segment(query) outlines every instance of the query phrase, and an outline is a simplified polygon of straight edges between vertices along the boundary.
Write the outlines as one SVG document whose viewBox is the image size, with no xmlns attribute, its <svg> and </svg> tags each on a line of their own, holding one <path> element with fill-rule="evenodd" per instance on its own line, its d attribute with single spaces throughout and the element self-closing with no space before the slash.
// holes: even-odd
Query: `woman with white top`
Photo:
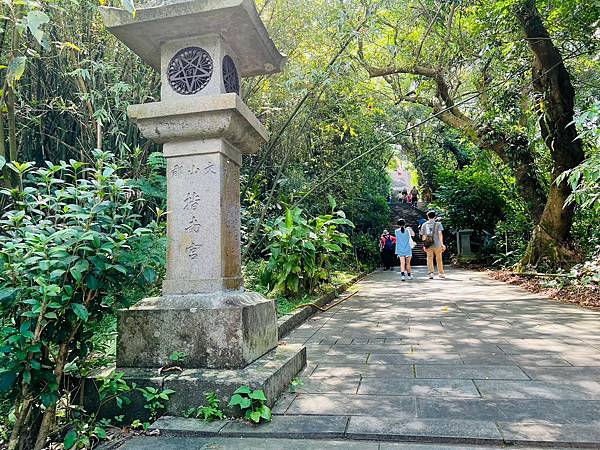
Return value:
<svg viewBox="0 0 600 450">
<path fill-rule="evenodd" d="M 412 249 L 415 244 L 412 238 L 415 234 L 411 227 L 407 227 L 404 219 L 399 219 L 397 223 L 399 227 L 395 230 L 396 244 L 396 254 L 400 260 L 401 272 L 401 281 L 406 281 L 405 274 L 406 273 L 409 280 L 412 280 L 411 267 Z"/>
</svg>

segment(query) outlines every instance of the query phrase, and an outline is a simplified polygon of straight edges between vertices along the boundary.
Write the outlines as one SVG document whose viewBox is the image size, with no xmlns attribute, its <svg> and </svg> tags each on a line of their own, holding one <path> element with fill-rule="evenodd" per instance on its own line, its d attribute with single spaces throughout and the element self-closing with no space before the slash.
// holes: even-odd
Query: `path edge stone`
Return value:
<svg viewBox="0 0 600 450">
<path fill-rule="evenodd" d="M 292 331 L 318 312 L 318 309 L 311 306 L 306 306 L 296 311 L 278 318 L 278 334 L 280 340 Z M 318 306 L 323 307 L 330 303 L 350 287 L 372 272 L 366 271 L 355 276 L 345 283 L 335 288 L 331 291 L 323 295 L 312 302 Z"/>
</svg>

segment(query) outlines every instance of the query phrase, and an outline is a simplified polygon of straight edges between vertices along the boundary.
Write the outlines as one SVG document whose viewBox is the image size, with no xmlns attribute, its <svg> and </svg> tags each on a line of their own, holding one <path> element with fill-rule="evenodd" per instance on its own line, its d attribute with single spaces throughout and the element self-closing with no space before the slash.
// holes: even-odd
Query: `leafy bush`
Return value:
<svg viewBox="0 0 600 450">
<path fill-rule="evenodd" d="M 243 413 L 244 411 L 244 418 L 253 422 L 258 423 L 262 420 L 271 421 L 271 409 L 266 404 L 267 400 L 263 391 L 261 390 L 253 390 L 246 386 L 242 386 L 235 391 L 230 400 L 228 406 L 231 407 L 238 406 Z"/>
<path fill-rule="evenodd" d="M 365 233 L 358 233 L 352 236 L 352 244 L 355 250 L 358 260 L 370 267 L 375 267 L 379 265 L 380 261 L 380 254 L 378 238 Z"/>
<path fill-rule="evenodd" d="M 450 228 L 459 229 L 469 228 L 478 231 L 493 231 L 497 223 L 504 217 L 505 201 L 498 183 L 497 179 L 487 172 L 479 171 L 471 166 L 461 170 L 449 170 L 443 169 L 438 172 L 437 180 L 439 187 L 436 193 L 437 201 L 445 210 L 445 219 Z"/>
<path fill-rule="evenodd" d="M 126 181 L 117 175 L 118 167 L 112 162 L 110 154 L 96 151 L 94 168 L 79 162 L 47 163 L 47 167 L 36 169 L 32 163 L 12 163 L 11 167 L 18 175 L 19 189 L 0 191 L 8 201 L 8 206 L 0 221 L 3 230 L 0 236 L 0 309 L 2 316 L 0 388 L 14 403 L 14 422 L 10 445 L 37 449 L 43 447 L 55 421 L 57 403 L 68 394 L 63 380 L 66 370 L 73 371 L 92 351 L 92 325 L 118 308 L 114 297 L 103 295 L 129 281 L 133 270 L 127 257 L 130 243 L 150 230 L 140 227 L 134 209 L 132 192 Z"/>
<path fill-rule="evenodd" d="M 296 207 L 292 209 L 287 208 L 285 215 L 274 220 L 265 227 L 268 234 L 269 243 L 266 250 L 270 253 L 269 261 L 262 277 L 262 282 L 268 289 L 281 292 L 285 295 L 296 295 L 300 293 L 311 293 L 321 283 L 329 279 L 331 271 L 331 267 L 335 257 L 351 246 L 348 236 L 338 228 L 342 226 L 353 227 L 352 222 L 346 219 L 342 211 L 338 211 L 334 214 L 322 215 L 312 219 L 307 219 L 300 208 Z M 335 209 L 335 202 L 331 198 L 331 207 Z"/>
</svg>

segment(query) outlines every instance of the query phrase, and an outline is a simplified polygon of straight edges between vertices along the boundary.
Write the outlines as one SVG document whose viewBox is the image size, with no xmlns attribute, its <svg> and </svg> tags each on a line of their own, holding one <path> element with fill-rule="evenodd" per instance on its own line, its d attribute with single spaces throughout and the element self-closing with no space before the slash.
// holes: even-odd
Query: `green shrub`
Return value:
<svg viewBox="0 0 600 450">
<path fill-rule="evenodd" d="M 352 236 L 352 244 L 356 253 L 356 256 L 360 262 L 370 267 L 377 267 L 380 262 L 380 254 L 378 238 L 366 233 L 358 233 Z"/>
<path fill-rule="evenodd" d="M 436 192 L 437 203 L 445 209 L 445 223 L 449 228 L 460 229 L 473 229 L 477 231 L 484 231 L 492 232 L 499 221 L 504 218 L 506 203 L 501 189 L 496 178 L 487 172 L 481 171 L 474 167 L 468 167 L 462 170 L 449 170 L 443 169 L 438 172 L 437 178 L 438 188 Z"/>
<path fill-rule="evenodd" d="M 47 167 L 36 168 L 30 163 L 11 165 L 18 176 L 20 189 L 0 191 L 8 202 L 8 206 L 0 221 L 2 228 L 0 236 L 0 308 L 2 319 L 0 378 L 0 390 L 14 402 L 14 422 L 11 441 L 27 448 L 41 448 L 54 425 L 58 400 L 67 398 L 67 388 L 63 379 L 66 371 L 76 371 L 93 349 L 92 339 L 93 325 L 118 308 L 114 298 L 105 293 L 131 281 L 136 273 L 128 254 L 130 243 L 150 230 L 140 227 L 127 181 L 117 175 L 118 167 L 112 162 L 110 154 L 96 151 L 94 168 L 79 162 L 47 163 Z"/>
<path fill-rule="evenodd" d="M 267 398 L 262 390 L 253 390 L 246 386 L 242 386 L 235 391 L 228 404 L 228 407 L 233 407 L 238 406 L 243 413 L 245 418 L 255 423 L 259 423 L 261 420 L 270 421 L 271 419 L 271 409 L 266 404 Z"/>
<path fill-rule="evenodd" d="M 302 293 L 312 293 L 319 284 L 329 279 L 332 265 L 338 255 L 351 246 L 348 236 L 338 228 L 342 226 L 353 227 L 352 222 L 346 219 L 342 211 L 307 219 L 300 208 L 296 207 L 291 209 L 287 207 L 285 215 L 274 220 L 265 226 L 269 241 L 267 248 L 270 256 L 267 266 L 262 275 L 262 284 L 270 290 L 293 296 Z M 336 208 L 332 198 L 332 209 Z"/>
</svg>

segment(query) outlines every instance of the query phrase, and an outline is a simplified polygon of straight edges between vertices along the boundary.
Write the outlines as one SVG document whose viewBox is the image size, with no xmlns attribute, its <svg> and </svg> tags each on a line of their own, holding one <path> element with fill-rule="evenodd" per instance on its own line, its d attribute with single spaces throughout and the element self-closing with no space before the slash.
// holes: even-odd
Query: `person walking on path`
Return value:
<svg viewBox="0 0 600 450">
<path fill-rule="evenodd" d="M 380 242 L 379 244 L 382 263 L 385 271 L 390 270 L 393 265 L 394 259 L 394 250 L 396 243 L 396 238 L 390 234 L 388 230 L 384 230 L 380 238 Z"/>
<path fill-rule="evenodd" d="M 413 187 L 410 193 L 412 200 L 412 202 L 413 206 L 417 207 L 418 199 L 418 195 L 419 193 L 416 186 L 413 186 Z"/>
<path fill-rule="evenodd" d="M 405 273 L 409 280 L 412 280 L 411 267 L 412 249 L 415 244 L 412 238 L 415 234 L 411 228 L 406 226 L 404 218 L 397 221 L 398 227 L 395 231 L 396 243 L 396 254 L 400 261 L 401 277 L 401 281 L 406 281 Z"/>
<path fill-rule="evenodd" d="M 430 280 L 434 278 L 434 257 L 437 265 L 439 278 L 445 278 L 442 254 L 446 249 L 443 239 L 443 227 L 442 223 L 436 220 L 436 215 L 435 211 L 430 211 L 426 214 L 428 219 L 421 227 L 420 234 L 422 238 L 424 249 L 427 255 L 427 263 Z"/>
<path fill-rule="evenodd" d="M 407 202 L 408 192 L 406 188 L 406 187 L 402 189 L 401 196 L 401 201 L 402 203 L 406 203 Z"/>
</svg>

